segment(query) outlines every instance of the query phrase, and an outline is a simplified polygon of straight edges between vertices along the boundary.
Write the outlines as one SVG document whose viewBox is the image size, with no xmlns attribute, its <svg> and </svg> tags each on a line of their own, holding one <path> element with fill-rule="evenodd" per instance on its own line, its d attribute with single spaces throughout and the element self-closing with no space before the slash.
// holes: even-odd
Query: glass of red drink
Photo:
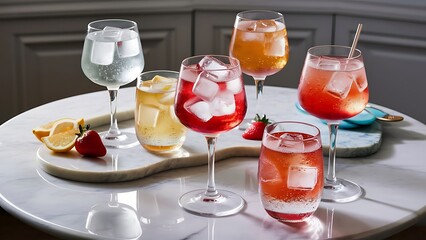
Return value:
<svg viewBox="0 0 426 240">
<path fill-rule="evenodd" d="M 203 134 L 207 140 L 208 150 L 208 174 L 207 189 L 195 190 L 184 194 L 179 200 L 180 206 L 192 213 L 204 216 L 225 216 L 237 213 L 243 208 L 245 201 L 238 195 L 232 192 L 223 190 L 216 190 L 214 175 L 215 151 L 215 144 L 218 136 L 222 133 L 226 132 L 239 125 L 244 118 L 246 113 L 247 105 L 245 91 L 239 61 L 235 58 L 226 56 L 210 55 L 203 56 L 190 57 L 182 61 L 177 87 L 174 106 L 176 115 L 182 124 L 194 131 Z"/>
<path fill-rule="evenodd" d="M 338 128 L 340 121 L 354 116 L 360 113 L 365 107 L 368 102 L 369 96 L 368 84 L 364 64 L 363 57 L 360 50 L 356 49 L 352 56 L 349 55 L 351 51 L 350 47 L 333 45 L 326 45 L 313 47 L 308 50 L 298 89 L 298 98 L 301 105 L 307 112 L 319 118 L 326 120 L 329 128 L 330 138 L 330 142 L 328 166 L 328 171 L 326 177 L 322 200 L 334 202 L 347 202 L 355 200 L 362 195 L 362 190 L 360 186 L 350 181 L 336 177 L 335 170 L 336 144 L 336 139 Z"/>
<path fill-rule="evenodd" d="M 282 70 L 288 62 L 289 54 L 289 49 L 287 35 L 287 31 L 283 15 L 278 12 L 263 10 L 251 10 L 238 13 L 235 20 L 233 32 L 229 48 L 229 55 L 236 58 L 240 61 L 242 72 L 254 78 L 256 89 L 256 98 L 257 100 L 256 111 L 260 116 L 264 115 L 259 107 L 263 91 L 263 87 L 266 77 L 274 74 Z M 247 124 L 242 124 L 241 128 L 245 128 Z M 250 123 L 252 119 L 250 119 L 245 122 Z"/>
<path fill-rule="evenodd" d="M 316 210 L 320 203 L 324 180 L 323 173 L 323 158 L 320 131 L 317 127 L 304 123 L 287 121 L 289 122 L 277 122 L 266 127 L 263 136 L 258 168 L 259 187 L 259 191 L 262 203 L 267 213 L 274 218 L 284 222 L 299 222 L 304 221 L 310 217 Z"/>
</svg>

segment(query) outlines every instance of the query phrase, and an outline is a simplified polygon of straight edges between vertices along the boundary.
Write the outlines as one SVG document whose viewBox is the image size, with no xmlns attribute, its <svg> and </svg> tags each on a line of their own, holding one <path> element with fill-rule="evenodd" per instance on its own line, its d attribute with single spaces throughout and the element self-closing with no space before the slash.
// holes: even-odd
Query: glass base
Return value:
<svg viewBox="0 0 426 240">
<path fill-rule="evenodd" d="M 205 189 L 199 189 L 186 193 L 180 197 L 179 201 L 179 205 L 187 211 L 193 214 L 199 215 L 207 217 L 220 217 L 232 215 L 238 213 L 245 205 L 244 199 L 237 194 L 229 191 L 223 190 L 218 190 L 218 196 L 213 198 L 205 196 Z"/>
<path fill-rule="evenodd" d="M 325 183 L 324 188 L 322 194 L 321 200 L 327 202 L 333 202 L 344 203 L 354 201 L 361 197 L 363 193 L 363 191 L 361 187 L 355 183 L 351 181 L 343 179 L 338 178 L 334 184 L 327 183 L 327 180 Z"/>
<path fill-rule="evenodd" d="M 108 136 L 107 132 L 103 132 L 101 133 L 100 134 L 101 138 L 106 148 L 117 148 L 122 149 L 134 147 L 138 145 L 139 145 L 139 143 L 135 134 L 131 132 L 121 132 L 120 134 L 116 135 Z"/>
</svg>

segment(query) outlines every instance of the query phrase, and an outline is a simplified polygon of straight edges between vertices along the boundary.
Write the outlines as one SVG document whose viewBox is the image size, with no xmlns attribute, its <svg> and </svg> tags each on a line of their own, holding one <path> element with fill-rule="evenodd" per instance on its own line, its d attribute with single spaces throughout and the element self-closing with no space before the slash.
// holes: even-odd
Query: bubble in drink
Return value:
<svg viewBox="0 0 426 240">
<path fill-rule="evenodd" d="M 232 114 L 234 113 L 236 108 L 235 103 L 234 94 L 231 92 L 226 90 L 224 91 L 220 91 L 210 103 L 210 113 L 214 116 L 222 116 Z"/>
<path fill-rule="evenodd" d="M 303 152 L 305 148 L 304 140 L 303 135 L 297 133 L 293 133 L 287 132 L 282 134 L 279 138 L 278 144 L 278 148 L 284 150 L 282 151 L 291 152 Z"/>
<path fill-rule="evenodd" d="M 198 118 L 204 122 L 206 122 L 210 120 L 213 116 L 210 112 L 210 108 L 209 103 L 206 102 L 199 99 L 200 98 L 194 98 L 196 99 L 187 100 L 189 101 L 185 102 L 184 107 L 187 111 L 194 115 Z"/>
<path fill-rule="evenodd" d="M 316 185 L 318 176 L 318 172 L 317 168 L 308 166 L 290 166 L 288 170 L 287 188 L 291 189 L 306 190 L 310 190 L 314 189 L 315 185 Z"/>
<path fill-rule="evenodd" d="M 211 80 L 211 75 L 207 72 L 204 71 L 199 74 L 197 79 L 193 87 L 192 92 L 197 96 L 206 101 L 212 101 L 213 99 L 216 95 L 219 90 L 219 88 L 218 84 Z"/>
<path fill-rule="evenodd" d="M 141 49 L 140 45 L 139 36 L 135 31 L 127 29 L 123 29 L 122 31 L 121 38 L 119 42 L 117 42 L 117 48 L 118 54 L 120 58 L 126 58 L 135 56 L 139 54 Z"/>
<path fill-rule="evenodd" d="M 353 81 L 355 80 L 355 76 L 351 73 L 347 72 L 334 72 L 330 80 L 327 84 L 324 90 L 329 93 L 341 99 L 345 99 L 347 97 L 352 85 Z"/>
</svg>

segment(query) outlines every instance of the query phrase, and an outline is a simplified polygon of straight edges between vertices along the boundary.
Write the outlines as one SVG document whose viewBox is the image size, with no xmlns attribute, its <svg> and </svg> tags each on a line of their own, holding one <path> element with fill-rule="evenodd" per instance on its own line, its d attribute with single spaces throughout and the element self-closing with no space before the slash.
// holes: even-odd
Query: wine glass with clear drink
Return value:
<svg viewBox="0 0 426 240">
<path fill-rule="evenodd" d="M 84 73 L 92 82 L 107 87 L 110 99 L 110 126 L 108 131 L 100 134 L 106 147 L 121 148 L 136 146 L 138 142 L 134 133 L 125 133 L 119 130 L 116 116 L 117 98 L 119 87 L 135 80 L 142 71 L 144 67 L 144 60 L 138 28 L 136 22 L 128 20 L 116 19 L 108 19 L 104 20 L 100 20 L 89 23 L 82 54 L 81 66 Z"/>
<path fill-rule="evenodd" d="M 308 50 L 300 80 L 298 91 L 298 98 L 301 105 L 307 112 L 319 118 L 326 120 L 329 129 L 330 137 L 330 142 L 328 168 L 321 200 L 335 202 L 347 202 L 355 200 L 361 196 L 362 192 L 361 187 L 354 182 L 336 177 L 335 170 L 336 146 L 336 141 L 337 133 L 340 121 L 346 119 L 350 118 L 360 113 L 365 107 L 369 98 L 369 92 L 363 57 L 360 50 L 355 49 L 354 53 L 350 58 L 351 47 L 332 45 L 326 45 L 313 47 Z"/>
<path fill-rule="evenodd" d="M 283 15 L 277 12 L 261 10 L 253 10 L 238 13 L 234 24 L 234 28 L 230 44 L 229 51 L 230 56 L 237 58 L 240 61 L 242 72 L 254 78 L 256 90 L 256 112 L 261 116 L 263 115 L 259 106 L 263 92 L 263 88 L 266 77 L 275 74 L 284 68 L 287 63 L 289 56 L 289 49 L 286 28 Z M 252 120 L 246 120 L 247 124 Z M 242 128 L 246 127 L 242 124 Z"/>
<path fill-rule="evenodd" d="M 179 200 L 179 204 L 186 210 L 192 213 L 204 216 L 225 216 L 234 214 L 241 210 L 246 202 L 237 194 L 229 191 L 216 189 L 214 175 L 215 151 L 215 145 L 217 137 L 222 133 L 226 132 L 239 125 L 245 117 L 247 106 L 245 91 L 239 62 L 236 58 L 225 56 L 195 56 L 183 60 L 180 71 L 175 99 L 175 112 L 181 123 L 188 128 L 205 136 L 208 148 L 208 175 L 207 188 L 189 192 L 183 195 Z"/>
</svg>

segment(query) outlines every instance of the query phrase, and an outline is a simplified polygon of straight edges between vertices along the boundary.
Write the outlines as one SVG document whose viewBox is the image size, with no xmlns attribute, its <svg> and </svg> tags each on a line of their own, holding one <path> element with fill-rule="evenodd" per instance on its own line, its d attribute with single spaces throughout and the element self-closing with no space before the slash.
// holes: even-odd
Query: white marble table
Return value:
<svg viewBox="0 0 426 240">
<path fill-rule="evenodd" d="M 243 196 L 247 202 L 247 207 L 237 215 L 223 218 L 205 218 L 192 215 L 179 208 L 177 199 L 184 192 L 205 186 L 207 167 L 203 166 L 166 171 L 142 179 L 117 183 L 88 183 L 65 180 L 48 174 L 40 168 L 35 155 L 41 144 L 31 133 L 32 128 L 51 120 L 63 117 L 80 117 L 91 118 L 108 113 L 107 93 L 104 91 L 65 99 L 38 107 L 15 117 L 0 127 L 0 205 L 12 215 L 41 230 L 63 238 L 104 239 L 286 239 L 363 238 L 378 239 L 387 237 L 412 225 L 426 216 L 426 193 L 425 189 L 426 175 L 426 126 L 406 115 L 403 122 L 382 125 L 383 135 L 382 145 L 376 153 L 366 157 L 337 159 L 337 175 L 357 182 L 364 188 L 365 194 L 361 199 L 347 204 L 322 203 L 309 223 L 288 225 L 277 222 L 268 216 L 263 209 L 257 195 L 257 159 L 253 157 L 237 157 L 217 162 L 216 179 L 218 187 L 234 191 Z M 295 90 L 282 88 L 265 87 L 265 110 L 275 120 L 290 120 L 317 121 L 311 116 L 293 115 L 293 105 L 296 98 Z M 133 107 L 134 87 L 119 91 L 119 110 L 128 110 Z M 247 87 L 248 101 L 253 102 L 254 92 L 253 87 Z M 218 142 L 226 142 L 224 135 Z M 392 113 L 397 113 L 389 109 L 382 108 Z M 128 121 L 123 126 L 132 126 Z M 249 108 L 249 115 L 254 111 Z"/>
</svg>

